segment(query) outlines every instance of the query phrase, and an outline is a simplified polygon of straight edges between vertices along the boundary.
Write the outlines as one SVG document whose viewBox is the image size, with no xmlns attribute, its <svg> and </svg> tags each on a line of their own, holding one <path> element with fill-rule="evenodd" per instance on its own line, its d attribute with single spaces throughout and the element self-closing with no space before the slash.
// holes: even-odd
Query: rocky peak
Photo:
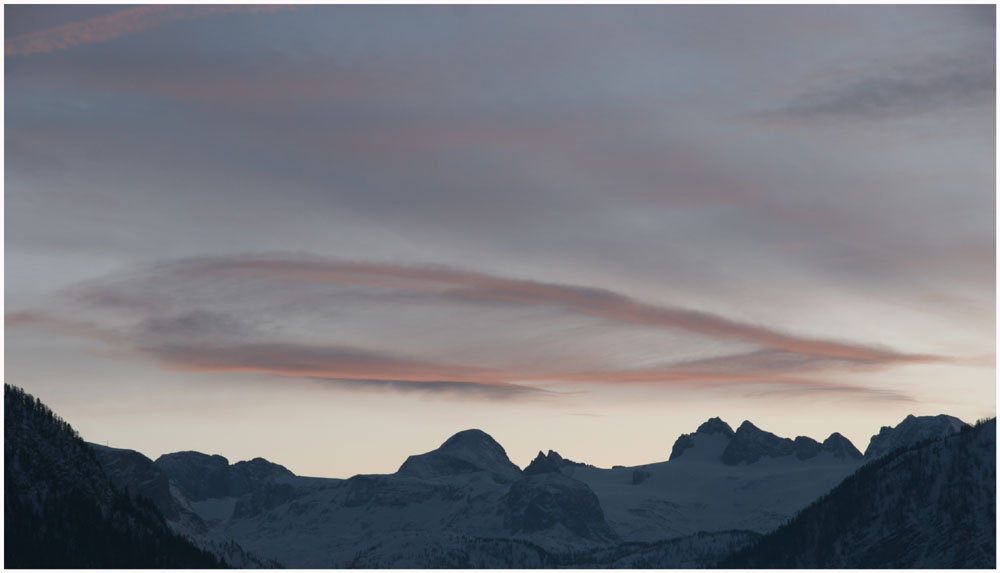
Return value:
<svg viewBox="0 0 1000 573">
<path fill-rule="evenodd" d="M 527 475 L 534 475 L 544 473 L 556 473 L 560 472 L 561 468 L 572 466 L 585 466 L 585 464 L 566 459 L 553 450 L 549 450 L 547 454 L 544 454 L 540 451 L 534 460 L 525 468 L 524 473 Z"/>
<path fill-rule="evenodd" d="M 728 465 L 735 465 L 742 462 L 753 463 L 763 456 L 777 457 L 792 454 L 795 450 L 795 445 L 793 441 L 787 438 L 781 438 L 769 432 L 761 430 L 748 421 L 744 421 L 734 434 L 730 443 L 722 454 L 722 462 Z"/>
<path fill-rule="evenodd" d="M 546 473 L 559 473 L 559 464 L 539 451 L 536 457 L 524 470 L 524 475 L 534 475 Z"/>
</svg>

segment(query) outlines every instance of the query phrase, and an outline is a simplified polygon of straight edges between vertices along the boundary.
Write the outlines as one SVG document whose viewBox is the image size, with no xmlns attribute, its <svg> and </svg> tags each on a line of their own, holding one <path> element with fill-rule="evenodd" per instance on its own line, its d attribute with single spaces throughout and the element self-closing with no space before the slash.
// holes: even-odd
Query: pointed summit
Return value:
<svg viewBox="0 0 1000 573">
<path fill-rule="evenodd" d="M 444 442 L 438 449 L 419 455 L 410 456 L 399 468 L 397 474 L 426 478 L 477 472 L 486 472 L 493 476 L 496 481 L 506 482 L 513 481 L 521 476 L 521 470 L 510 461 L 503 447 L 482 430 L 471 429 L 457 433 Z"/>
<path fill-rule="evenodd" d="M 719 417 L 713 417 L 700 425 L 694 433 L 684 434 L 678 437 L 672 448 L 669 460 L 679 459 L 686 451 L 697 448 L 695 457 L 690 453 L 683 459 L 690 460 L 696 458 L 701 461 L 713 460 L 718 458 L 722 450 L 734 434 L 732 428 Z"/>
<path fill-rule="evenodd" d="M 532 475 L 544 473 L 561 473 L 561 468 L 576 466 L 586 466 L 586 464 L 563 458 L 559 453 L 550 449 L 547 454 L 543 454 L 540 450 L 536 457 L 524 470 L 524 475 Z"/>
<path fill-rule="evenodd" d="M 546 473 L 559 473 L 559 464 L 539 451 L 538 455 L 536 457 L 524 470 L 524 475 L 534 475 Z"/>
<path fill-rule="evenodd" d="M 830 452 L 835 458 L 860 460 L 863 457 L 860 451 L 845 437 L 839 433 L 833 432 L 822 444 L 823 451 Z"/>
</svg>

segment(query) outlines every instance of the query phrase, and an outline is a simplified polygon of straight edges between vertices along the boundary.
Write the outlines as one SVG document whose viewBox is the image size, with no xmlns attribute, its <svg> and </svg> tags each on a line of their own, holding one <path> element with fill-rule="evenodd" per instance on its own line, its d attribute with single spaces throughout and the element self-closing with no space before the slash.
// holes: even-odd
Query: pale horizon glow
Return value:
<svg viewBox="0 0 1000 573">
<path fill-rule="evenodd" d="M 333 477 L 394 472 L 408 456 L 432 450 L 457 431 L 478 427 L 493 436 L 522 468 L 541 450 L 602 467 L 665 461 L 676 438 L 716 415 L 735 428 L 745 420 L 782 437 L 845 435 L 862 452 L 878 429 L 912 415 L 950 414 L 971 423 L 996 412 L 995 8 L 991 6 L 321 6 L 5 6 L 5 380 L 39 397 L 90 441 L 150 455 L 193 449 L 237 461 L 261 456 L 302 475 Z"/>
</svg>

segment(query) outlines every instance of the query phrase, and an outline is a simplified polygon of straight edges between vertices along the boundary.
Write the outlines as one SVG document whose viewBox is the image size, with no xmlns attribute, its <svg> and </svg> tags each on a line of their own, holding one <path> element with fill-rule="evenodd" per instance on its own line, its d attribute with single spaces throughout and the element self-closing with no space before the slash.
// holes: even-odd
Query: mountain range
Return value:
<svg viewBox="0 0 1000 573">
<path fill-rule="evenodd" d="M 71 455 L 58 448 L 44 458 L 11 462 L 24 448 L 9 445 L 74 439 L 48 431 L 40 435 L 35 425 L 13 424 L 9 413 L 5 421 L 5 516 L 10 532 L 12 504 L 46 506 L 28 493 L 67 466 L 75 468 L 65 479 L 79 481 L 87 496 L 103 499 L 112 494 L 156 512 L 167 533 L 223 564 L 239 567 L 350 568 L 689 567 L 824 567 L 941 566 L 992 567 L 995 562 L 995 489 L 984 484 L 995 471 L 995 422 L 972 427 L 951 416 L 908 417 L 895 427 L 882 427 L 863 454 L 838 432 L 820 442 L 806 437 L 782 438 L 745 421 L 736 428 L 715 417 L 676 439 L 667 461 L 632 467 L 601 468 L 541 451 L 524 470 L 510 461 L 504 448 L 485 432 L 475 429 L 458 432 L 430 451 L 407 458 L 395 473 L 336 479 L 297 476 L 286 468 L 261 458 L 233 463 L 221 456 L 190 451 L 167 454 L 152 460 L 138 452 L 79 442 Z M 939 496 L 925 510 L 902 513 L 917 523 L 933 524 L 939 540 L 973 539 L 959 550 L 916 555 L 912 547 L 926 547 L 925 530 L 901 527 L 894 537 L 886 523 L 898 523 L 899 507 L 923 503 L 929 492 Z M 956 509 L 974 517 L 947 519 Z M 21 391 L 5 387 L 5 413 L 10 395 Z M 878 547 L 898 548 L 880 555 Z M 192 563 L 161 566 L 209 566 Z M 891 536 L 894 546 L 878 536 Z"/>
</svg>

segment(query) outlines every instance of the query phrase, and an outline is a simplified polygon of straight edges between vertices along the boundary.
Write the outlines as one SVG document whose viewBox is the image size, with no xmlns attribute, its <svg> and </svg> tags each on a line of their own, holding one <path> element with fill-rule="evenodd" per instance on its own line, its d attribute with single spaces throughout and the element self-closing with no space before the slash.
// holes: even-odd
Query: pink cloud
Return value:
<svg viewBox="0 0 1000 573">
<path fill-rule="evenodd" d="M 797 336 L 766 327 L 737 321 L 706 312 L 647 304 L 609 290 L 505 278 L 442 267 L 422 267 L 324 260 L 250 256 L 193 260 L 181 264 L 175 269 L 182 273 L 289 281 L 303 280 L 386 287 L 419 292 L 435 292 L 449 299 L 470 302 L 505 302 L 536 306 L 546 306 L 613 321 L 655 327 L 682 329 L 717 338 L 747 342 L 778 350 L 805 355 L 866 362 L 889 363 L 921 363 L 946 361 L 944 357 L 905 353 L 869 345 Z"/>
</svg>

